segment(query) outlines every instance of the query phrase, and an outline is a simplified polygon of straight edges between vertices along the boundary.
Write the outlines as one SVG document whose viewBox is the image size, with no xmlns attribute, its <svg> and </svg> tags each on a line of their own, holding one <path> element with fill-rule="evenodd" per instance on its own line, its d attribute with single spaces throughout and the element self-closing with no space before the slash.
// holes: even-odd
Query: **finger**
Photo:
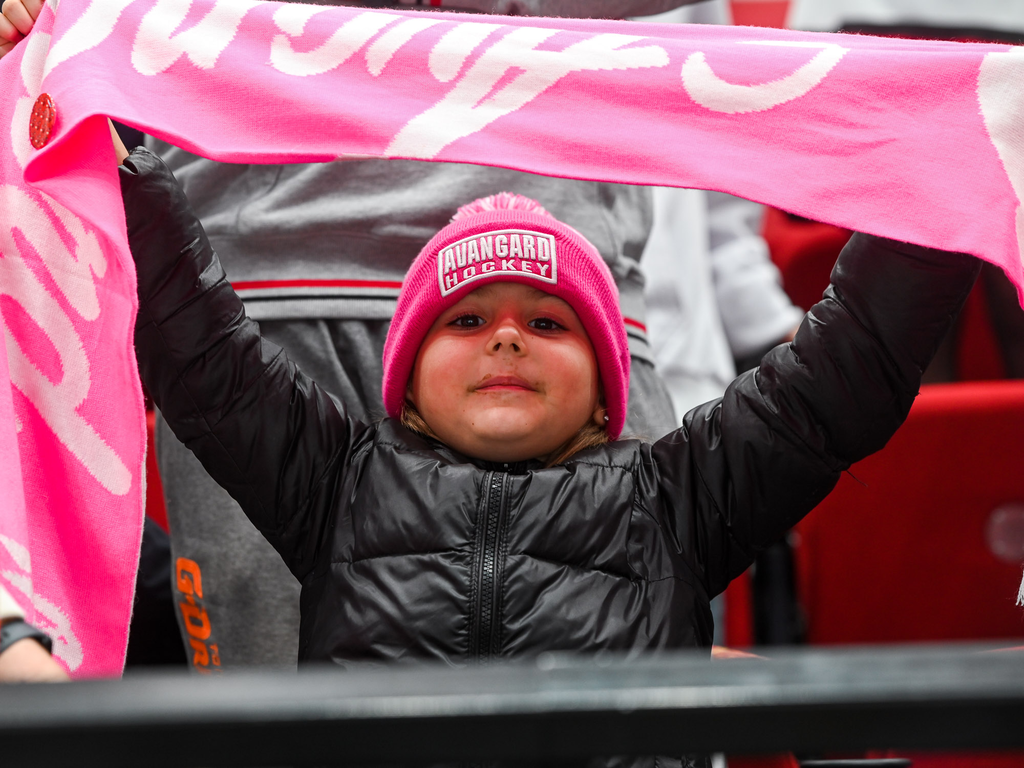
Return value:
<svg viewBox="0 0 1024 768">
<path fill-rule="evenodd" d="M 108 124 L 112 139 L 118 165 L 122 164 L 125 158 L 129 157 L 129 153 L 116 130 L 112 121 L 108 117 Z"/>
<path fill-rule="evenodd" d="M 22 3 L 33 20 L 33 21 L 37 20 L 40 13 L 45 2 L 45 0 L 22 0 Z"/>
<path fill-rule="evenodd" d="M 0 14 L 0 42 L 10 43 L 12 44 L 17 42 L 24 37 L 11 22 L 4 16 Z"/>
<path fill-rule="evenodd" d="M 1 58 L 13 49 L 16 43 L 10 42 L 6 42 L 4 43 L 0 43 L 0 58 Z"/>
<path fill-rule="evenodd" d="M 2 7 L 3 14 L 18 31 L 26 36 L 31 30 L 35 20 L 31 17 L 22 0 L 5 0 Z"/>
</svg>

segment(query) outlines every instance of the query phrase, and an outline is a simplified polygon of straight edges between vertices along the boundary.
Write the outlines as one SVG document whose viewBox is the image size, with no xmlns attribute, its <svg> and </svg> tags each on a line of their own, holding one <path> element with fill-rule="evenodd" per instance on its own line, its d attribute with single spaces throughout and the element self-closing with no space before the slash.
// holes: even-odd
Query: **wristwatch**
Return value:
<svg viewBox="0 0 1024 768">
<path fill-rule="evenodd" d="M 23 619 L 15 618 L 4 621 L 0 627 L 0 655 L 16 642 L 28 638 L 35 640 L 48 652 L 52 654 L 52 640 L 47 634 L 27 623 Z"/>
</svg>

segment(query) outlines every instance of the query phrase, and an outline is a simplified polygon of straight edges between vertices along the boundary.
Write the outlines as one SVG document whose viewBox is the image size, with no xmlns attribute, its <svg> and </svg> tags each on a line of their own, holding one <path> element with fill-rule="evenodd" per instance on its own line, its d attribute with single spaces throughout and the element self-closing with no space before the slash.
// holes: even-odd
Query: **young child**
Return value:
<svg viewBox="0 0 1024 768">
<path fill-rule="evenodd" d="M 775 348 L 720 399 L 689 412 L 680 429 L 654 444 L 619 439 L 628 388 L 629 358 L 612 275 L 589 243 L 533 202 L 505 194 L 466 206 L 425 247 L 408 272 L 384 353 L 384 400 L 390 419 L 360 424 L 267 341 L 245 313 L 171 173 L 151 153 L 135 149 L 120 166 L 130 244 L 137 264 L 140 307 L 135 339 L 143 380 L 174 431 L 239 503 L 302 583 L 301 659 L 337 662 L 429 658 L 456 664 L 556 650 L 585 651 L 709 647 L 713 631 L 708 602 L 749 565 L 759 549 L 773 542 L 825 497 L 847 466 L 882 447 L 905 417 L 918 390 L 920 376 L 979 272 L 976 259 L 857 234 L 839 259 L 826 297 L 811 310 L 792 343 Z"/>
</svg>

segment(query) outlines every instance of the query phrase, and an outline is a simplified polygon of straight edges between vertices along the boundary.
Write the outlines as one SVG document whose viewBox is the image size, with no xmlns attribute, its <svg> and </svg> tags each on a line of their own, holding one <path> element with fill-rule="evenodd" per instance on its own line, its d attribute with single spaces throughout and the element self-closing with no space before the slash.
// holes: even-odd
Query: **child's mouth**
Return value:
<svg viewBox="0 0 1024 768">
<path fill-rule="evenodd" d="M 488 392 L 497 391 L 534 391 L 534 387 L 530 383 L 523 379 L 516 376 L 503 375 L 486 378 L 476 387 L 477 391 L 484 391 Z"/>
</svg>

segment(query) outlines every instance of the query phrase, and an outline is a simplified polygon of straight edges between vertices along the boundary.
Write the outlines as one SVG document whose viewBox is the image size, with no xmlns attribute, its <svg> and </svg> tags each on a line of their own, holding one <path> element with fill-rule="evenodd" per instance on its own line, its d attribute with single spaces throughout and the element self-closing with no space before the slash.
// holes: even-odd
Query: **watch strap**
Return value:
<svg viewBox="0 0 1024 768">
<path fill-rule="evenodd" d="M 44 632 L 20 619 L 9 620 L 0 625 L 0 654 L 15 643 L 23 639 L 30 638 L 39 642 L 47 652 L 52 654 L 52 639 Z"/>
</svg>

